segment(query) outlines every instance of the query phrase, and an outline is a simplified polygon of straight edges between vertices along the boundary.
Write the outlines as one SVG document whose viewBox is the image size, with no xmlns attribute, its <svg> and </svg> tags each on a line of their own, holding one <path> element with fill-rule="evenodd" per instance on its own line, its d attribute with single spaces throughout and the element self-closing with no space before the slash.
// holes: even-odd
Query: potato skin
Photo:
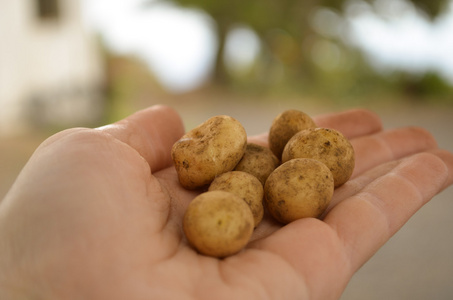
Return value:
<svg viewBox="0 0 453 300">
<path fill-rule="evenodd" d="M 211 191 L 219 190 L 229 192 L 243 199 L 247 203 L 250 208 L 254 218 L 254 228 L 262 221 L 264 211 L 263 204 L 263 187 L 260 181 L 254 175 L 240 171 L 231 171 L 222 174 L 215 178 L 211 184 L 208 190 Z"/>
<path fill-rule="evenodd" d="M 273 153 L 269 148 L 259 145 L 252 143 L 247 143 L 246 149 L 244 154 L 242 158 L 236 166 L 234 170 L 246 172 L 253 175 L 264 185 L 267 178 L 270 174 L 279 164 L 279 160 Z"/>
<path fill-rule="evenodd" d="M 233 170 L 242 157 L 245 151 L 247 140 L 247 134 L 240 122 L 230 116 L 220 115 L 211 118 L 185 134 L 184 136 L 173 145 L 171 154 L 181 185 L 187 189 L 195 189 L 210 184 L 216 176 L 225 172 Z"/>
<path fill-rule="evenodd" d="M 326 165 L 332 172 L 335 184 L 335 187 L 342 185 L 351 177 L 355 164 L 355 156 L 353 147 L 347 139 L 339 132 L 333 129 L 321 128 L 311 128 L 297 133 L 287 144 L 283 152 L 282 159 L 282 163 L 294 158 L 312 158 L 320 161 Z"/>
<path fill-rule="evenodd" d="M 312 128 L 316 127 L 316 125 L 312 118 L 304 112 L 292 109 L 293 110 L 287 110 L 278 115 L 273 121 L 270 128 L 269 133 L 268 142 L 269 140 L 269 147 L 276 157 L 280 160 L 282 155 L 283 150 L 286 144 L 296 133 L 300 131 L 308 128 Z"/>
<path fill-rule="evenodd" d="M 239 252 L 248 242 L 253 232 L 253 215 L 248 205 L 239 197 L 231 193 L 223 191 L 208 191 L 197 196 L 189 205 L 183 219 L 183 230 L 190 244 L 202 254 L 219 258 L 228 256 Z"/>
<path fill-rule="evenodd" d="M 265 202 L 265 206 L 273 218 L 282 223 L 286 224 L 301 218 L 310 217 L 320 217 L 330 203 L 334 189 L 334 184 L 333 177 L 329 169 L 322 163 L 314 159 L 300 158 L 288 161 L 279 166 L 269 177 L 264 186 Z"/>
</svg>

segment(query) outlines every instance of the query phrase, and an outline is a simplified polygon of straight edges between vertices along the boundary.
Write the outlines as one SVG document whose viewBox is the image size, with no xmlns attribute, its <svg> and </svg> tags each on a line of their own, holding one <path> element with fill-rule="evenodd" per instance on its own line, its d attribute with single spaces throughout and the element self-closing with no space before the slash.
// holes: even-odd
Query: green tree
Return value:
<svg viewBox="0 0 453 300">
<path fill-rule="evenodd" d="M 303 1 L 291 0 L 249 0 L 245 1 L 235 0 L 160 0 L 162 2 L 170 1 L 184 7 L 193 7 L 202 9 L 216 21 L 219 44 L 214 76 L 216 82 L 225 83 L 228 77 L 223 61 L 225 42 L 228 33 L 234 25 L 243 24 L 253 29 L 260 38 L 263 50 L 258 63 L 262 64 L 261 73 L 268 74 L 273 65 L 278 64 L 284 69 L 287 78 L 298 78 L 299 82 L 304 82 L 309 85 L 315 81 L 319 73 L 319 68 L 310 57 L 314 45 L 321 39 L 326 39 L 336 44 L 343 54 L 357 53 L 356 51 L 348 52 L 348 46 L 343 43 L 340 38 L 333 36 L 321 36 L 313 27 L 311 23 L 313 14 L 317 9 L 326 8 L 344 20 L 347 10 L 353 2 L 349 0 L 307 0 Z M 443 11 L 450 0 L 406 0 L 432 19 L 433 19 Z M 374 0 L 362 0 L 363 3 L 373 4 Z M 154 0 L 150 3 L 155 3 L 159 0 Z"/>
</svg>

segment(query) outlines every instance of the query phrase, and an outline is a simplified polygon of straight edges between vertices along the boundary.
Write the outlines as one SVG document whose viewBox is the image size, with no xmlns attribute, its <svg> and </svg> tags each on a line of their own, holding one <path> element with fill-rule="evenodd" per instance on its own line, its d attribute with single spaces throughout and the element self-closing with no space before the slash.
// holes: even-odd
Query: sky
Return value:
<svg viewBox="0 0 453 300">
<path fill-rule="evenodd" d="M 89 29 L 101 34 L 108 47 L 120 54 L 133 54 L 143 59 L 159 78 L 164 86 L 176 92 L 184 92 L 204 82 L 208 76 L 214 60 L 217 47 L 217 41 L 213 30 L 214 22 L 205 14 L 197 10 L 185 10 L 179 9 L 169 4 L 161 5 L 145 10 L 140 7 L 142 0 L 83 0 L 85 20 Z"/>
<path fill-rule="evenodd" d="M 215 22 L 202 11 L 195 9 L 183 9 L 168 3 L 162 4 L 154 4 L 149 10 L 141 7 L 142 0 L 82 0 L 83 10 L 87 27 L 102 35 L 108 46 L 114 51 L 124 54 L 133 54 L 143 59 L 158 77 L 165 88 L 177 93 L 188 91 L 205 82 L 212 70 L 217 48 L 217 39 L 215 33 Z M 349 12 L 348 21 L 350 28 L 350 42 L 366 52 L 375 67 L 384 71 L 399 69 L 420 73 L 429 70 L 437 71 L 453 85 L 453 4 L 450 4 L 448 11 L 434 22 L 430 23 L 410 5 L 402 0 L 377 0 L 374 9 L 379 11 L 384 18 L 376 15 L 369 5 L 360 2 Z M 259 51 L 259 40 L 250 28 L 238 27 L 228 38 L 226 58 L 230 67 L 239 68 L 252 60 Z"/>
<path fill-rule="evenodd" d="M 447 11 L 432 23 L 429 22 L 412 7 L 405 5 L 403 1 L 392 0 L 381 0 L 381 2 L 392 1 L 394 5 L 399 2 L 400 7 L 387 12 L 383 11 L 382 15 L 386 15 L 386 19 L 380 18 L 365 8 L 359 16 L 351 18 L 353 42 L 368 53 L 374 64 L 377 68 L 393 69 L 398 68 L 420 73 L 429 70 L 437 71 L 453 85 L 453 1 L 451 2 Z"/>
</svg>

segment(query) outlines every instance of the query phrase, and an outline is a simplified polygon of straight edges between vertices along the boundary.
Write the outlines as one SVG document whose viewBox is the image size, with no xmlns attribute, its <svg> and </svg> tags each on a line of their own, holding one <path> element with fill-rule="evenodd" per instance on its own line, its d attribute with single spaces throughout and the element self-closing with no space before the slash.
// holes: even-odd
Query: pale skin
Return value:
<svg viewBox="0 0 453 300">
<path fill-rule="evenodd" d="M 301 219 L 283 227 L 266 217 L 256 230 L 250 243 L 240 253 L 221 260 L 201 255 L 188 245 L 180 227 L 187 204 L 200 192 L 184 190 L 179 184 L 170 156 L 171 145 L 185 132 L 180 117 L 174 110 L 164 106 L 158 106 L 140 111 L 117 123 L 97 129 L 69 129 L 49 138 L 35 152 L 0 205 L 0 299 L 338 299 L 353 274 L 419 209 L 434 196 L 453 183 L 453 154 L 439 149 L 433 137 L 426 130 L 411 127 L 384 131 L 379 118 L 373 113 L 363 110 L 354 110 L 314 117 L 317 125 L 337 129 L 350 139 L 356 152 L 356 167 L 351 180 L 335 191 L 332 203 L 322 219 Z M 255 143 L 266 144 L 267 136 L 263 134 L 249 139 Z"/>
</svg>

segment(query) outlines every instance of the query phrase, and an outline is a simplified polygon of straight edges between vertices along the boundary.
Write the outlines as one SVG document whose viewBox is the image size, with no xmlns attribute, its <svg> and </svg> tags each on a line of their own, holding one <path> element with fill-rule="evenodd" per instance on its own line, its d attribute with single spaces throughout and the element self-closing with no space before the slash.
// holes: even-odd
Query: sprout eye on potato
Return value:
<svg viewBox="0 0 453 300">
<path fill-rule="evenodd" d="M 301 218 L 320 218 L 330 203 L 335 188 L 345 183 L 350 177 L 353 171 L 355 162 L 353 147 L 341 133 L 332 129 L 317 128 L 315 122 L 305 113 L 295 110 L 287 110 L 278 115 L 272 122 L 268 136 L 269 148 L 247 142 L 246 131 L 239 121 L 231 117 L 223 115 L 213 117 L 188 132 L 173 145 L 171 154 L 180 184 L 185 188 L 191 190 L 209 187 L 207 191 L 200 194 L 189 204 L 183 219 L 183 230 L 189 243 L 201 254 L 221 258 L 237 253 L 247 245 L 255 227 L 261 223 L 265 209 L 269 212 L 269 216 L 284 224 L 289 223 Z"/>
</svg>

